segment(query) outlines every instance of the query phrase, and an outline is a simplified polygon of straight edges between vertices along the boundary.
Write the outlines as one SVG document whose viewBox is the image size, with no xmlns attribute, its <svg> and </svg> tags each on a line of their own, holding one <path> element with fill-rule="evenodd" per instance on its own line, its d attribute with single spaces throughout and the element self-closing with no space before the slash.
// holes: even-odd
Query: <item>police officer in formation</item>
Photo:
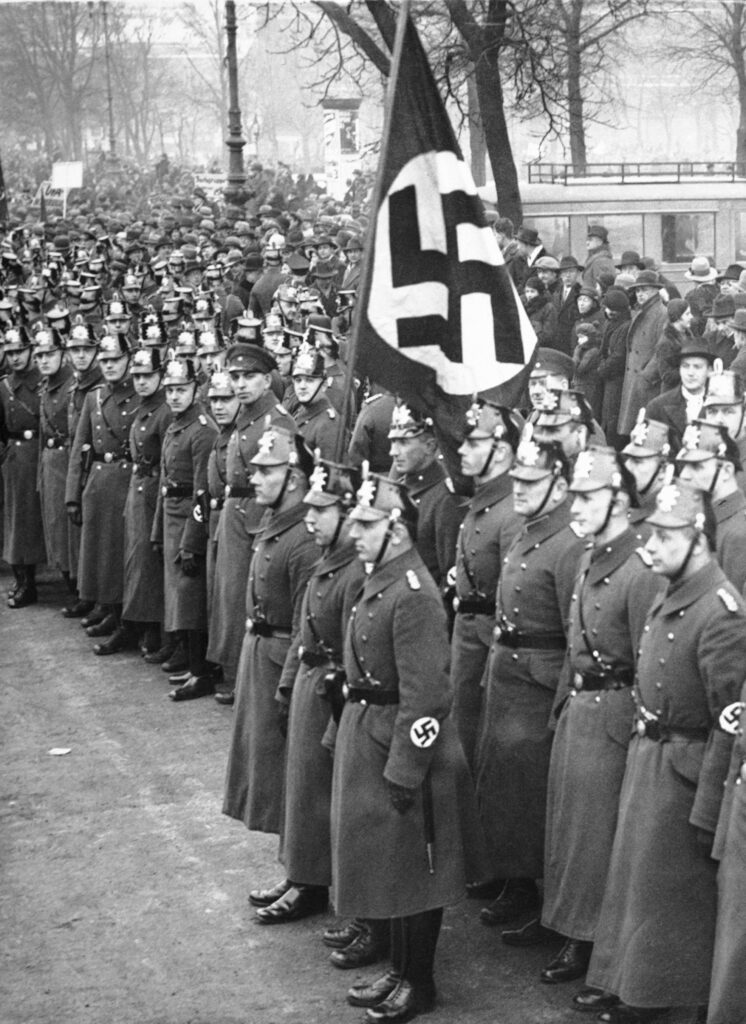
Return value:
<svg viewBox="0 0 746 1024">
<path fill-rule="evenodd" d="M 316 295 L 281 272 L 264 324 L 221 285 L 221 273 L 162 245 L 146 290 L 140 253 L 132 252 L 121 295 L 108 284 L 106 255 L 87 252 L 82 275 L 53 295 L 40 274 L 2 297 L 4 377 L 0 382 L 4 555 L 15 575 L 7 606 L 17 610 L 38 600 L 35 567 L 45 561 L 69 582 L 66 617 L 80 619 L 102 656 L 137 649 L 169 674 L 174 704 L 211 695 L 234 706 L 223 810 L 252 829 L 278 835 L 282 880 L 248 893 L 258 923 L 288 924 L 333 907 L 340 916 L 321 936 L 339 970 L 382 965 L 372 980 L 351 985 L 346 998 L 372 1021 L 404 1022 L 436 1005 L 435 959 L 444 908 L 466 894 L 492 900 L 479 916 L 512 946 L 546 946 L 544 984 L 587 979 L 571 1005 L 619 1024 L 653 1021 L 675 1006 L 710 1007 L 710 1024 L 744 1020 L 745 752 L 742 725 L 746 644 L 746 508 L 742 470 L 746 439 L 743 381 L 714 360 L 697 415 L 681 433 L 641 408 L 620 453 L 607 447 L 564 354 L 541 348 L 532 365 L 523 415 L 479 394 L 454 427 L 464 496 L 450 483 L 436 429 L 427 413 L 373 386 L 343 424 L 344 392 L 358 390 L 345 363 L 346 344 Z"/>
</svg>

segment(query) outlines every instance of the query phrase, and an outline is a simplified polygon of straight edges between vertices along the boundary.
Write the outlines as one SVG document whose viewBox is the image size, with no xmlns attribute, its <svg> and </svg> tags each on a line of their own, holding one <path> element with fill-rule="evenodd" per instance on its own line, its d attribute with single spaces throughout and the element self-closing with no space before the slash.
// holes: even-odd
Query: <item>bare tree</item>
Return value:
<svg viewBox="0 0 746 1024">
<path fill-rule="evenodd" d="M 70 2 L 5 5 L 0 6 L 0 66 L 14 96 L 23 98 L 37 117 L 47 151 L 51 154 L 58 150 L 69 158 L 80 158 L 82 154 L 82 132 L 87 98 L 95 70 L 99 39 L 97 21 L 90 17 L 87 6 Z"/>
<path fill-rule="evenodd" d="M 739 174 L 746 175 L 746 7 L 741 0 L 723 0 L 702 6 L 683 3 L 664 9 L 665 23 L 666 55 L 681 74 L 681 81 L 689 84 L 690 90 L 706 91 L 715 98 L 730 104 L 737 100 L 739 114 L 735 143 L 735 159 Z"/>
</svg>

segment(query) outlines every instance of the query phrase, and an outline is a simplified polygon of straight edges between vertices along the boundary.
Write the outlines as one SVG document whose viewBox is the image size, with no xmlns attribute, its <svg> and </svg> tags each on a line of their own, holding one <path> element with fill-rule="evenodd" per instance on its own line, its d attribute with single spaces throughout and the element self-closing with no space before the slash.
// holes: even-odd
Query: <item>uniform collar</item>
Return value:
<svg viewBox="0 0 746 1024">
<path fill-rule="evenodd" d="M 403 479 L 406 486 L 411 495 L 417 495 L 435 486 L 439 483 L 444 480 L 446 475 L 440 462 L 435 458 L 422 472 L 418 473 L 405 474 Z"/>
<path fill-rule="evenodd" d="M 716 519 L 718 525 L 731 518 L 746 508 L 746 497 L 739 488 L 719 501 L 713 503 L 713 509 Z"/>
<path fill-rule="evenodd" d="M 306 421 L 327 410 L 331 405 L 328 398 L 325 394 L 322 394 L 306 405 L 300 403 L 299 414 L 299 418 Z"/>
<path fill-rule="evenodd" d="M 73 372 L 70 366 L 63 363 L 58 371 L 46 380 L 46 389 L 48 392 L 55 391 L 68 382 Z"/>
<path fill-rule="evenodd" d="M 164 405 L 166 401 L 165 392 L 160 388 L 152 394 L 140 400 L 140 410 L 150 412 L 154 411 Z"/>
<path fill-rule="evenodd" d="M 476 489 L 470 503 L 472 511 L 477 513 L 503 500 L 512 494 L 512 480 L 506 472 L 495 478 L 491 479 Z"/>
<path fill-rule="evenodd" d="M 677 581 L 669 586 L 653 607 L 659 607 L 662 614 L 669 614 L 687 607 L 707 592 L 726 583 L 726 577 L 713 557 L 706 565 L 692 576 L 682 581 Z"/>
<path fill-rule="evenodd" d="M 618 569 L 631 557 L 638 545 L 638 539 L 632 528 L 628 527 L 619 535 L 612 540 L 597 547 L 593 547 L 590 552 L 590 564 L 587 579 L 587 583 L 594 584 L 607 577 Z"/>
<path fill-rule="evenodd" d="M 37 366 L 31 363 L 27 369 L 21 372 L 13 371 L 8 378 L 14 390 L 17 390 L 24 385 L 32 390 L 38 385 L 41 380 L 41 375 Z"/>
<path fill-rule="evenodd" d="M 302 521 L 306 513 L 306 507 L 300 502 L 287 510 L 271 511 L 262 525 L 261 530 L 257 537 L 257 541 L 266 541 L 280 535 Z"/>
<path fill-rule="evenodd" d="M 270 389 L 253 403 L 247 406 L 242 406 L 239 410 L 237 418 L 234 424 L 234 429 L 244 429 L 250 425 L 262 416 L 271 413 L 277 403 L 274 394 Z"/>
<path fill-rule="evenodd" d="M 410 571 L 417 572 L 423 572 L 424 566 L 416 548 L 414 546 L 402 554 L 397 556 L 374 570 L 365 582 L 363 596 L 367 598 L 372 597 L 381 592 L 393 583 L 399 580 Z"/>
<path fill-rule="evenodd" d="M 537 519 L 528 521 L 524 527 L 518 541 L 519 549 L 524 553 L 568 526 L 571 520 L 571 502 L 567 498 L 550 512 L 543 515 Z"/>
<path fill-rule="evenodd" d="M 348 540 L 344 544 L 336 546 L 333 550 L 324 553 L 320 559 L 316 562 L 313 568 L 313 575 L 318 576 L 341 569 L 352 562 L 357 558 L 357 552 L 355 546 L 354 541 Z"/>
<path fill-rule="evenodd" d="M 111 396 L 119 403 L 123 403 L 134 395 L 134 385 L 129 377 L 125 376 L 123 379 L 112 385 L 107 383 L 105 386 L 108 393 Z"/>
</svg>

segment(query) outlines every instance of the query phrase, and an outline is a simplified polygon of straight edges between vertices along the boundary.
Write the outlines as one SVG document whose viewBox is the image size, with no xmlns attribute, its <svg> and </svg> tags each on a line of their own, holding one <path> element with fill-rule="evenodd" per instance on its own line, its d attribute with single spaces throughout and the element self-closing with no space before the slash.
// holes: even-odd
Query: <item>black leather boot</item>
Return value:
<svg viewBox="0 0 746 1024">
<path fill-rule="evenodd" d="M 18 568 L 21 574 L 21 584 L 9 598 L 7 603 L 9 608 L 18 609 L 36 603 L 38 599 L 35 580 L 35 565 L 26 565 Z"/>
<path fill-rule="evenodd" d="M 81 628 L 86 629 L 99 624 L 107 616 L 107 610 L 105 606 L 98 603 L 95 603 L 89 613 L 84 616 L 81 620 Z"/>
<path fill-rule="evenodd" d="M 388 919 L 380 920 L 367 919 L 357 922 L 361 926 L 359 932 L 348 945 L 331 953 L 329 959 L 331 964 L 340 969 L 355 969 L 373 964 L 387 958 L 390 951 L 390 923 Z"/>
<path fill-rule="evenodd" d="M 508 924 L 519 918 L 524 914 L 538 909 L 540 902 L 537 886 L 533 879 L 508 879 L 500 896 L 491 904 L 480 911 L 480 921 L 487 926 L 496 926 L 502 924 Z"/>
<path fill-rule="evenodd" d="M 117 627 L 117 620 L 110 606 L 104 606 L 105 610 L 105 616 L 97 622 L 86 629 L 87 635 L 92 638 L 105 637 L 113 634 Z"/>
<path fill-rule="evenodd" d="M 101 656 L 111 655 L 125 651 L 137 649 L 137 639 L 135 630 L 132 624 L 121 619 L 121 606 L 115 606 L 112 613 L 116 623 L 116 628 L 107 641 L 94 645 L 94 654 Z"/>
<path fill-rule="evenodd" d="M 402 1024 L 421 1013 L 426 1013 L 434 1008 L 436 997 L 434 978 L 434 960 L 443 914 L 442 907 L 433 910 L 399 919 L 400 923 L 402 948 L 402 969 L 400 982 L 387 998 L 367 1010 L 367 1019 L 374 1024 Z"/>
<path fill-rule="evenodd" d="M 14 577 L 14 581 L 8 589 L 7 592 L 7 597 L 9 598 L 14 596 L 16 592 L 20 587 L 22 582 L 22 572 L 23 566 L 17 565 L 12 565 L 11 567 Z"/>
<path fill-rule="evenodd" d="M 347 992 L 347 1000 L 350 1005 L 369 1008 L 376 1007 L 392 995 L 397 989 L 402 981 L 403 959 L 403 938 L 400 918 L 396 918 L 389 921 L 391 956 L 391 968 L 385 973 L 371 981 L 352 986 Z"/>
<path fill-rule="evenodd" d="M 161 663 L 161 670 L 169 674 L 176 674 L 187 670 L 189 667 L 188 657 L 185 645 L 180 634 L 179 634 L 176 640 L 173 652 L 167 660 Z"/>
</svg>

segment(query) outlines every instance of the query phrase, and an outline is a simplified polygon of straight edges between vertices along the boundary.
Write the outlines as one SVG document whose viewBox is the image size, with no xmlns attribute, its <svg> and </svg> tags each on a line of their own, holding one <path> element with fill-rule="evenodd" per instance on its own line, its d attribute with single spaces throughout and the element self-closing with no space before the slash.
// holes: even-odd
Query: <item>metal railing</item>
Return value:
<svg viewBox="0 0 746 1024">
<path fill-rule="evenodd" d="M 600 184 L 612 182 L 624 184 L 665 183 L 678 183 L 704 179 L 712 181 L 733 182 L 746 180 L 746 162 L 679 161 L 675 162 L 646 162 L 588 163 L 583 170 L 577 171 L 571 163 L 528 163 L 528 183 L 561 184 L 575 183 L 592 184 L 596 182 Z"/>
</svg>

